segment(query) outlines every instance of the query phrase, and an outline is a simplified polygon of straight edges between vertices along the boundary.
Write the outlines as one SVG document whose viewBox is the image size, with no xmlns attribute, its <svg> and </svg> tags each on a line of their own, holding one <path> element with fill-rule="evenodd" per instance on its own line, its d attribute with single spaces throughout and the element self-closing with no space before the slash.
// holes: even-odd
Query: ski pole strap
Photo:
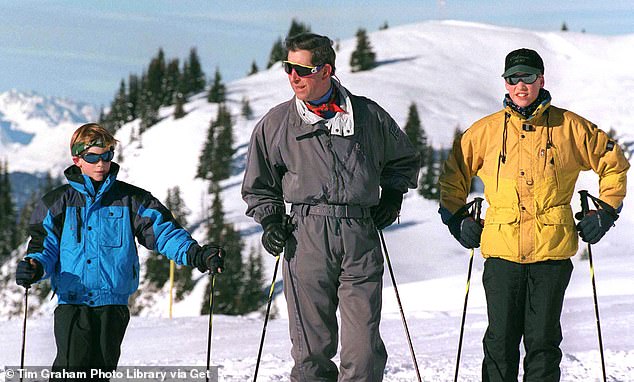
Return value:
<svg viewBox="0 0 634 382">
<path fill-rule="evenodd" d="M 589 211 L 589 207 L 588 198 L 592 201 L 595 207 L 595 208 L 603 210 L 611 215 L 616 222 L 619 216 L 615 209 L 609 204 L 598 198 L 594 196 L 589 194 L 587 190 L 579 190 L 581 205 L 582 212 L 582 216 L 585 216 Z"/>
<path fill-rule="evenodd" d="M 454 213 L 449 220 L 449 224 L 457 220 L 460 221 L 469 216 L 473 217 L 476 221 L 480 220 L 481 209 L 481 205 L 484 198 L 477 197 L 463 206 Z"/>
</svg>

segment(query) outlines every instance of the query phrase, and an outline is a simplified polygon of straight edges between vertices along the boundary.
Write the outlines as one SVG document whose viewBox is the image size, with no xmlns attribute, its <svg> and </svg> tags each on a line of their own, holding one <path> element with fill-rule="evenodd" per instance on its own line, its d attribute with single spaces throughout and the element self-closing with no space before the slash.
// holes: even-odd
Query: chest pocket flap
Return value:
<svg viewBox="0 0 634 382">
<path fill-rule="evenodd" d="M 100 245 L 108 247 L 119 247 L 122 245 L 123 235 L 123 209 L 120 207 L 104 207 L 99 211 L 100 233 L 99 237 Z"/>
</svg>

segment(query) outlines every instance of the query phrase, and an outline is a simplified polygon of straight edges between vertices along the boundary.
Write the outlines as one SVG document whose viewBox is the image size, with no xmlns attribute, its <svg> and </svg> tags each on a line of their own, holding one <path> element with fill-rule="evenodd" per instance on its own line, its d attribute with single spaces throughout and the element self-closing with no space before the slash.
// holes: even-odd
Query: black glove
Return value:
<svg viewBox="0 0 634 382">
<path fill-rule="evenodd" d="M 269 215 L 262 220 L 261 223 L 264 231 L 261 240 L 263 245 L 267 252 L 274 256 L 278 256 L 284 249 L 286 242 L 290 235 L 293 227 L 290 223 L 290 217 L 287 215 Z"/>
<path fill-rule="evenodd" d="M 615 221 L 618 217 L 604 209 L 599 209 L 597 210 L 590 210 L 581 220 L 576 227 L 583 241 L 584 241 L 590 244 L 594 244 L 598 242 L 613 225 Z"/>
<path fill-rule="evenodd" d="M 380 200 L 378 205 L 373 207 L 371 211 L 371 215 L 377 230 L 381 230 L 391 225 L 399 216 L 403 197 L 403 193 L 397 190 L 385 188 L 382 191 Z"/>
<path fill-rule="evenodd" d="M 481 222 L 477 222 L 472 216 L 452 216 L 448 223 L 448 226 L 451 233 L 462 246 L 468 249 L 477 248 L 480 246 L 482 232 L 483 228 Z"/>
<path fill-rule="evenodd" d="M 204 273 L 208 271 L 212 274 L 222 273 L 224 266 L 224 260 L 225 252 L 223 247 L 213 244 L 208 244 L 201 247 L 196 244 L 190 246 L 187 252 L 187 262 L 191 267 L 196 267 L 199 271 Z"/>
<path fill-rule="evenodd" d="M 17 284 L 26 288 L 30 288 L 31 284 L 39 280 L 43 276 L 44 272 L 43 268 L 40 262 L 34 259 L 28 258 L 19 262 L 16 269 L 16 282 Z"/>
</svg>

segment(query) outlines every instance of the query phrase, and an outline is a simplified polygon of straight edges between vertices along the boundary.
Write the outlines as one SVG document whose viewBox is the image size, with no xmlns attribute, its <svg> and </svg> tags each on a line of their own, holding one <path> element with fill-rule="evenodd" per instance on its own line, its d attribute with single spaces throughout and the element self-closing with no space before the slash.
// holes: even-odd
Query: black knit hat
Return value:
<svg viewBox="0 0 634 382">
<path fill-rule="evenodd" d="M 511 52 L 506 56 L 505 63 L 505 70 L 501 77 L 508 77 L 516 73 L 540 74 L 544 74 L 544 64 L 542 59 L 536 51 L 530 49 L 522 48 Z"/>
</svg>

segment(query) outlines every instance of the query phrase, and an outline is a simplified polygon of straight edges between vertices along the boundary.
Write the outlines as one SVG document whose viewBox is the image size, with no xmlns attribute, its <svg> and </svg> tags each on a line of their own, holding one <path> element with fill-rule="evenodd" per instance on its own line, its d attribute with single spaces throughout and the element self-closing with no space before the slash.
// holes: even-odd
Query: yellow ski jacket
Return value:
<svg viewBox="0 0 634 382">
<path fill-rule="evenodd" d="M 527 119 L 508 106 L 503 109 L 476 122 L 455 141 L 450 155 L 445 163 L 440 177 L 441 207 L 453 213 L 464 205 L 469 192 L 472 177 L 476 175 L 483 180 L 485 197 L 489 205 L 487 210 L 481 244 L 481 252 L 484 257 L 497 257 L 519 263 L 532 263 L 552 259 L 562 260 L 571 257 L 577 252 L 577 233 L 570 203 L 579 172 L 592 169 L 599 177 L 599 198 L 619 209 L 626 194 L 626 174 L 629 164 L 618 144 L 609 138 L 607 134 L 585 119 L 569 111 L 555 107 L 546 101 Z"/>
</svg>

